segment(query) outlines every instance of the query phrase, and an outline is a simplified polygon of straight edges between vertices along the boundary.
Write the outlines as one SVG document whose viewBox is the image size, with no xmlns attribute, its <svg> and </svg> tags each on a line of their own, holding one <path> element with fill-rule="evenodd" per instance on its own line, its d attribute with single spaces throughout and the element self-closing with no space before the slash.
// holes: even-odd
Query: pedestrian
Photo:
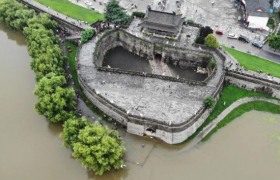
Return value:
<svg viewBox="0 0 280 180">
<path fill-rule="evenodd" d="M 197 13 L 197 8 L 196 11 Z"/>
</svg>

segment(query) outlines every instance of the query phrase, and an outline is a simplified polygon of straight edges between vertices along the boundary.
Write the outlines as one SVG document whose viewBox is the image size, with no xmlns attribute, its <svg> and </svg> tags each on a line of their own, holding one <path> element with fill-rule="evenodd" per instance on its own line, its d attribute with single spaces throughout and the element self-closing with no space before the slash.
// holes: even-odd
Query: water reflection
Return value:
<svg viewBox="0 0 280 180">
<path fill-rule="evenodd" d="M 58 124 L 52 123 L 48 123 L 48 130 L 50 133 L 51 134 L 57 137 L 58 135 L 59 137 L 59 135 L 62 131 L 63 127 L 61 126 L 64 124 L 60 123 L 56 123 Z"/>
<path fill-rule="evenodd" d="M 7 38 L 13 41 L 16 41 L 17 45 L 21 46 L 25 46 L 26 45 L 25 38 L 24 36 L 20 35 L 19 36 L 19 32 L 14 32 L 10 30 L 6 27 L 5 27 L 4 23 L 0 23 L 0 31 L 5 31 L 7 36 L 9 37 Z"/>
</svg>

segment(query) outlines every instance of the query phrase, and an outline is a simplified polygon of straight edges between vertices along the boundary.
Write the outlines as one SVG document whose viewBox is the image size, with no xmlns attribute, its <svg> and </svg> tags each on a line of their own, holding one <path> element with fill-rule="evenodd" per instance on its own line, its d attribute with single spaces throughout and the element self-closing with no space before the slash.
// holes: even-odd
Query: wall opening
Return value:
<svg viewBox="0 0 280 180">
<path fill-rule="evenodd" d="M 161 61 L 162 57 L 162 55 L 157 53 L 157 54 L 154 55 L 154 59 L 160 61 Z"/>
</svg>

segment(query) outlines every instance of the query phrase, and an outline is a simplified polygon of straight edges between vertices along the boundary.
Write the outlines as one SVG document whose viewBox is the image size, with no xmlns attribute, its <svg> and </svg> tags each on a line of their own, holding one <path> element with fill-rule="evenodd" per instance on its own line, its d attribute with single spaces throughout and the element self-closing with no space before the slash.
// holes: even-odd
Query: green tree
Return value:
<svg viewBox="0 0 280 180">
<path fill-rule="evenodd" d="M 212 97 L 208 97 L 204 99 L 204 104 L 206 109 L 211 108 L 213 108 L 215 104 L 215 98 Z"/>
<path fill-rule="evenodd" d="M 63 125 L 63 131 L 60 135 L 60 136 L 64 141 L 63 143 L 65 147 L 73 149 L 73 145 L 79 141 L 78 137 L 80 130 L 84 129 L 87 126 L 91 124 L 85 117 L 83 117 L 80 119 L 76 118 L 78 117 L 74 117 L 66 121 Z"/>
<path fill-rule="evenodd" d="M 211 59 L 210 65 L 211 69 L 214 69 L 216 66 L 216 61 L 212 60 Z"/>
<path fill-rule="evenodd" d="M 200 44 L 204 44 L 205 40 L 205 38 L 201 36 L 200 36 L 196 38 L 195 43 Z"/>
<path fill-rule="evenodd" d="M 105 13 L 105 19 L 108 21 L 110 21 L 116 24 L 126 24 L 128 21 L 130 17 L 130 16 L 125 13 L 125 9 L 120 6 L 119 5 L 118 1 L 115 0 L 111 0 L 106 6 Z"/>
<path fill-rule="evenodd" d="M 50 73 L 41 79 L 36 86 L 35 89 L 34 93 L 38 96 L 38 100 L 36 104 L 35 103 L 35 108 L 39 115 L 44 115 L 49 121 L 54 122 L 58 122 L 65 121 L 73 117 L 74 116 L 74 112 L 72 111 L 76 105 L 76 102 L 74 101 L 75 93 L 73 89 L 74 88 L 64 88 L 62 87 L 66 85 L 66 80 L 64 76 L 58 76 L 54 73 Z"/>
<path fill-rule="evenodd" d="M 88 29 L 84 31 L 82 31 L 81 42 L 84 43 L 88 41 L 94 34 L 94 30 L 92 29 Z"/>
<path fill-rule="evenodd" d="M 123 145 L 123 141 L 119 137 L 117 131 L 112 131 L 105 127 L 101 126 L 97 121 L 96 123 L 86 126 L 84 129 L 80 130 L 79 137 L 78 135 L 79 142 L 75 143 L 73 147 L 73 152 L 72 156 L 76 159 L 82 162 L 83 167 L 91 169 L 98 175 L 102 175 L 105 171 L 109 171 L 113 168 L 118 170 L 123 162 L 122 158 L 124 154 L 125 150 Z"/>
<path fill-rule="evenodd" d="M 0 20 L 5 22 L 8 27 L 12 29 L 18 30 L 22 30 L 26 25 L 28 19 L 35 15 L 35 12 L 32 10 L 28 10 L 28 8 L 22 4 L 14 0 L 1 0 L 0 3 Z"/>
<path fill-rule="evenodd" d="M 280 49 L 280 35 L 271 35 L 268 40 L 269 46 L 272 48 L 274 48 L 274 52 L 278 49 Z"/>
<path fill-rule="evenodd" d="M 219 46 L 219 44 L 216 38 L 213 34 L 208 34 L 206 38 L 205 37 L 205 41 L 204 44 L 209 47 L 214 48 L 220 47 Z"/>
</svg>

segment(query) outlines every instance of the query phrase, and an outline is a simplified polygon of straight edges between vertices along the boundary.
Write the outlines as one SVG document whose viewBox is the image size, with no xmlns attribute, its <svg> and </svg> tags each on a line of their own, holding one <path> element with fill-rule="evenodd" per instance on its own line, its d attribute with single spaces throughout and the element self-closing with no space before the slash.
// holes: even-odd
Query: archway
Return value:
<svg viewBox="0 0 280 180">
<path fill-rule="evenodd" d="M 162 57 L 162 55 L 157 53 L 154 55 L 154 59 L 158 61 L 161 61 Z"/>
<path fill-rule="evenodd" d="M 155 136 L 156 132 L 156 129 L 150 127 L 145 130 L 145 135 L 150 136 Z"/>
</svg>

